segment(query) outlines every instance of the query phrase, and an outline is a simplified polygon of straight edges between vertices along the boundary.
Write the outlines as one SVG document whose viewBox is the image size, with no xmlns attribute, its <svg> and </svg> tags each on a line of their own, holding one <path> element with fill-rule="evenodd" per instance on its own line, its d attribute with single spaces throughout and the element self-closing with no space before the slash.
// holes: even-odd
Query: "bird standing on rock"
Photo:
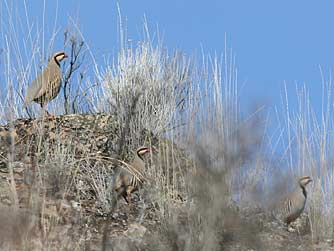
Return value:
<svg viewBox="0 0 334 251">
<path fill-rule="evenodd" d="M 130 201 L 130 197 L 133 192 L 137 191 L 141 183 L 143 183 L 145 167 L 145 163 L 143 159 L 144 155 L 150 152 L 150 149 L 146 147 L 141 147 L 136 150 L 135 154 L 134 159 L 130 165 L 130 171 L 126 169 L 122 168 L 119 174 L 116 179 L 116 183 L 115 190 L 117 192 L 118 198 L 122 196 L 128 204 Z"/>
<path fill-rule="evenodd" d="M 276 215 L 281 219 L 288 225 L 299 217 L 303 211 L 304 210 L 307 198 L 307 194 L 306 187 L 312 180 L 309 176 L 302 176 L 298 181 L 298 188 L 293 192 L 286 197 L 281 203 L 276 210 Z"/>
<path fill-rule="evenodd" d="M 58 94 L 60 90 L 62 77 L 60 67 L 60 62 L 64 59 L 68 57 L 64 52 L 59 51 L 53 54 L 48 60 L 48 64 L 44 71 L 39 75 L 37 77 L 30 85 L 27 90 L 25 99 L 23 109 L 26 108 L 29 103 L 33 101 L 40 104 L 43 109 L 45 109 L 48 102 L 55 98 Z"/>
</svg>

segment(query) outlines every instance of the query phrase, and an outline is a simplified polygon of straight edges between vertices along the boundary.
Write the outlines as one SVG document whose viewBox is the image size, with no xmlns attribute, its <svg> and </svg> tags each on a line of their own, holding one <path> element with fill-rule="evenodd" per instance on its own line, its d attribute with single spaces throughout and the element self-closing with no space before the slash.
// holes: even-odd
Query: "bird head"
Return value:
<svg viewBox="0 0 334 251">
<path fill-rule="evenodd" d="M 57 51 L 59 52 L 56 52 L 50 57 L 48 61 L 51 62 L 53 60 L 59 65 L 60 62 L 64 59 L 68 57 L 68 55 L 67 55 L 63 52 L 61 51 Z"/>
<path fill-rule="evenodd" d="M 138 157 L 142 158 L 145 154 L 150 152 L 150 149 L 146 147 L 140 147 L 136 150 L 136 155 L 137 153 Z"/>
<path fill-rule="evenodd" d="M 304 176 L 300 178 L 299 181 L 299 185 L 302 187 L 304 187 L 311 182 L 312 182 L 312 181 L 311 177 L 307 176 Z"/>
</svg>

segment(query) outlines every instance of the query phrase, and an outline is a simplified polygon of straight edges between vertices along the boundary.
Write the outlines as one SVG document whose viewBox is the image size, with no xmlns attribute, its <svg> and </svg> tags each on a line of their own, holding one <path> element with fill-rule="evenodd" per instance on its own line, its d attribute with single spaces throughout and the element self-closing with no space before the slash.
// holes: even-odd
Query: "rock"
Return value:
<svg viewBox="0 0 334 251">
<path fill-rule="evenodd" d="M 146 227 L 145 227 L 141 225 L 136 223 L 133 223 L 128 226 L 128 230 L 125 233 L 125 235 L 129 238 L 134 240 L 141 241 L 147 230 Z"/>
<path fill-rule="evenodd" d="M 81 206 L 80 202 L 79 202 L 72 200 L 69 202 L 71 203 L 71 207 L 77 211 L 80 211 L 81 207 Z"/>
<path fill-rule="evenodd" d="M 119 236 L 112 238 L 112 239 L 108 244 L 106 249 L 104 250 L 119 251 L 123 251 L 138 250 L 134 242 L 127 238 L 123 236 Z"/>
<path fill-rule="evenodd" d="M 127 230 L 120 235 L 113 235 L 108 242 L 108 247 L 112 249 L 109 250 L 119 251 L 138 250 L 143 250 L 142 247 L 141 249 L 142 245 L 143 238 L 147 230 L 144 226 L 141 225 L 136 223 L 133 223 L 128 226 L 128 230 Z"/>
</svg>

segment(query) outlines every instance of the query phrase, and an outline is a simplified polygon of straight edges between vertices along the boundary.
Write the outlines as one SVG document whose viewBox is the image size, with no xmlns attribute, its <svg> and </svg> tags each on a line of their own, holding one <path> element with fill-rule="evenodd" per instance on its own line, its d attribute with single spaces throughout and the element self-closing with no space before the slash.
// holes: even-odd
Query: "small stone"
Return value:
<svg viewBox="0 0 334 251">
<path fill-rule="evenodd" d="M 70 202 L 73 209 L 78 210 L 76 211 L 80 210 L 81 206 L 80 202 L 77 202 L 73 200 L 70 201 Z"/>
<path fill-rule="evenodd" d="M 147 228 L 141 225 L 136 223 L 133 223 L 129 225 L 128 229 L 125 233 L 128 237 L 133 238 L 138 240 L 143 238 L 143 237 L 147 230 Z"/>
<path fill-rule="evenodd" d="M 297 231 L 296 230 L 296 229 L 290 226 L 289 226 L 287 230 L 287 231 L 292 233 Z"/>
</svg>

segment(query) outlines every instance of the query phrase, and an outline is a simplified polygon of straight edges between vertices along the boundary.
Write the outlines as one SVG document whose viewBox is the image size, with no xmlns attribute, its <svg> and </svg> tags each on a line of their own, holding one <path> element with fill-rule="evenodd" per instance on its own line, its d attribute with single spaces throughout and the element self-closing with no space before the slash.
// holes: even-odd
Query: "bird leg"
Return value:
<svg viewBox="0 0 334 251">
<path fill-rule="evenodd" d="M 133 186 L 128 186 L 125 192 L 126 196 L 126 201 L 130 204 L 132 200 L 131 197 L 131 195 L 135 190 Z"/>
<path fill-rule="evenodd" d="M 126 197 L 126 200 L 129 205 L 131 202 L 131 196 L 129 193 Z"/>
<path fill-rule="evenodd" d="M 52 117 L 54 115 L 50 114 L 46 109 L 45 111 L 45 115 L 46 113 L 47 117 Z"/>
<path fill-rule="evenodd" d="M 128 205 L 129 204 L 130 204 L 131 199 L 129 195 L 125 193 L 123 194 L 122 195 L 122 196 Z"/>
<path fill-rule="evenodd" d="M 46 116 L 47 117 L 52 117 L 53 115 L 48 112 L 46 108 L 48 106 L 45 104 L 41 104 L 41 105 L 43 112 L 43 118 L 45 114 Z"/>
</svg>

